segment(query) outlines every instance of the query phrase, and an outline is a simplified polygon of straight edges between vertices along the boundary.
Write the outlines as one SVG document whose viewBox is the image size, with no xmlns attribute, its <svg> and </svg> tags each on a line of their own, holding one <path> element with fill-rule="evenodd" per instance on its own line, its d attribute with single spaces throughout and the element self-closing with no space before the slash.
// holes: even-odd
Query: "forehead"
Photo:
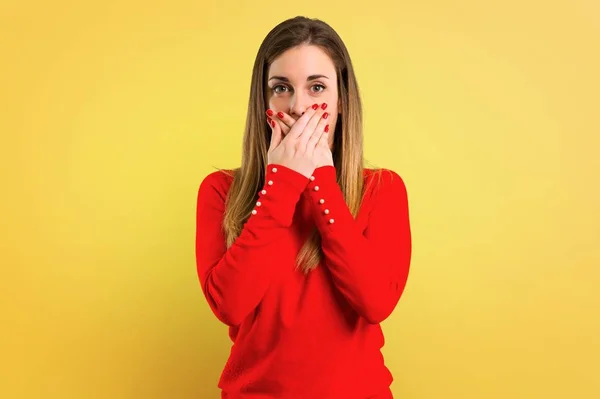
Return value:
<svg viewBox="0 0 600 399">
<path fill-rule="evenodd" d="M 307 76 L 318 74 L 322 74 L 327 76 L 331 79 L 335 79 L 335 67 L 331 59 L 326 52 L 319 47 L 312 45 L 303 45 L 289 49 L 276 58 L 270 66 L 269 69 L 268 77 L 275 76 L 284 76 L 291 80 L 299 79 L 306 79 Z"/>
</svg>

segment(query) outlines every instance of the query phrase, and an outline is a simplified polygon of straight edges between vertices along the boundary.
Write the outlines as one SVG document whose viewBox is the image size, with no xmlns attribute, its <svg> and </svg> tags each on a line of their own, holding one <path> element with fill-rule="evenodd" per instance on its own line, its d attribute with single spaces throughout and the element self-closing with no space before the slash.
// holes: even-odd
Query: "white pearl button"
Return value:
<svg viewBox="0 0 600 399">
<path fill-rule="evenodd" d="M 331 212 L 327 209 L 325 209 L 324 212 L 324 214 L 328 214 Z"/>
<path fill-rule="evenodd" d="M 277 172 L 277 168 L 275 167 L 273 167 L 272 170 L 273 173 L 276 173 Z"/>
<path fill-rule="evenodd" d="M 322 204 L 324 204 L 325 200 L 324 199 L 320 199 L 319 203 Z"/>
<path fill-rule="evenodd" d="M 257 213 L 257 211 L 256 210 L 252 210 L 252 215 L 256 215 Z"/>
<path fill-rule="evenodd" d="M 263 189 L 261 192 L 262 195 L 264 195 L 268 192 L 267 191 Z"/>
<path fill-rule="evenodd" d="M 314 181 L 315 179 L 314 175 L 313 177 L 312 175 L 310 178 L 311 181 Z"/>
<path fill-rule="evenodd" d="M 257 200 L 256 205 L 260 207 L 261 206 L 261 202 L 259 200 L 258 202 Z"/>
<path fill-rule="evenodd" d="M 268 185 L 271 185 L 269 186 L 273 185 L 273 181 L 269 180 L 271 181 L 268 181 Z"/>
<path fill-rule="evenodd" d="M 331 224 L 335 223 L 334 222 L 334 219 L 330 219 L 329 222 Z"/>
<path fill-rule="evenodd" d="M 316 185 L 314 188 L 314 191 L 318 191 L 319 189 L 318 185 L 317 187 Z"/>
</svg>

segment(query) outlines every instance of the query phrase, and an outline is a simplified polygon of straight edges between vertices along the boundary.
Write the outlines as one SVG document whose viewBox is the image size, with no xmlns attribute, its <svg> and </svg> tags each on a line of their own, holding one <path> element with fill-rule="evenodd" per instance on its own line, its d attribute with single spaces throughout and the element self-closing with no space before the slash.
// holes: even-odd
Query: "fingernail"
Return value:
<svg viewBox="0 0 600 399">
<path fill-rule="evenodd" d="M 272 119 L 270 123 L 273 128 L 275 128 L 275 123 Z"/>
<path fill-rule="evenodd" d="M 321 107 L 324 111 L 327 107 L 327 104 L 325 103 L 324 102 L 321 106 Z"/>
<path fill-rule="evenodd" d="M 284 116 L 283 112 L 278 112 L 277 115 L 281 120 L 282 118 L 283 120 Z"/>
<path fill-rule="evenodd" d="M 273 111 L 270 109 L 269 108 L 266 112 L 268 116 L 272 116 L 274 115 L 274 111 Z"/>
<path fill-rule="evenodd" d="M 326 112 L 322 115 L 323 119 L 327 119 L 327 118 L 329 114 Z"/>
<path fill-rule="evenodd" d="M 327 133 L 329 132 L 329 125 L 326 125 L 325 129 L 324 127 L 324 132 Z"/>
<path fill-rule="evenodd" d="M 317 105 L 319 104 L 315 104 L 312 106 L 313 110 L 317 110 L 319 106 Z"/>
<path fill-rule="evenodd" d="M 270 125 L 272 121 L 272 120 L 269 116 L 267 119 L 267 120 Z"/>
</svg>

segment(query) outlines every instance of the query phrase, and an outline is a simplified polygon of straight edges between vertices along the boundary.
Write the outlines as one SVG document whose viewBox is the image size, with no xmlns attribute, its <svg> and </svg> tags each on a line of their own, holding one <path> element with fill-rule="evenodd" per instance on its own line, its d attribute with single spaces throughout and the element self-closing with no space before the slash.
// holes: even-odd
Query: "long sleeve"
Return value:
<svg viewBox="0 0 600 399">
<path fill-rule="evenodd" d="M 331 273 L 334 284 L 357 313 L 373 324 L 379 323 L 389 316 L 397 304 L 404 289 L 408 277 L 411 255 L 411 236 L 406 187 L 400 176 L 391 170 L 382 170 L 381 185 L 374 189 L 371 199 L 373 206 L 368 219 L 368 225 L 363 234 L 346 204 L 343 194 L 336 180 L 336 169 L 332 166 L 324 166 L 315 170 L 303 194 L 310 198 L 312 213 L 317 227 L 321 235 L 321 244 L 325 257 L 325 264 Z"/>
<path fill-rule="evenodd" d="M 220 172 L 214 172 L 206 177 L 200 185 L 197 198 L 196 233 L 196 241 L 195 246 L 197 271 L 203 292 L 215 316 L 226 325 L 237 326 L 253 311 L 260 302 L 271 282 L 281 271 L 276 257 L 278 242 L 286 235 L 282 234 L 291 226 L 296 205 L 308 181 L 306 177 L 299 173 L 282 165 L 270 164 L 267 168 L 264 187 L 259 191 L 259 197 L 252 213 L 235 242 L 227 249 L 222 225 L 225 208 L 226 191 L 225 176 Z"/>
</svg>

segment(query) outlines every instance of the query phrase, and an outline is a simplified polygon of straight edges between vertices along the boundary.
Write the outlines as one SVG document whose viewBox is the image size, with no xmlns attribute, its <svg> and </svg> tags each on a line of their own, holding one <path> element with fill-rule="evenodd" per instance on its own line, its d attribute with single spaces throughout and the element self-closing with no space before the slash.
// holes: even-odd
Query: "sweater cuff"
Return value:
<svg viewBox="0 0 600 399">
<path fill-rule="evenodd" d="M 349 228 L 354 222 L 354 218 L 347 205 L 342 191 L 337 181 L 336 170 L 334 166 L 329 165 L 315 169 L 303 194 L 308 199 L 311 204 L 312 214 L 316 225 L 321 234 L 325 237 L 336 232 L 342 232 Z"/>
<path fill-rule="evenodd" d="M 258 193 L 258 198 L 252 211 L 251 217 L 255 218 L 267 216 L 273 219 L 281 226 L 288 227 L 292 224 L 296 206 L 301 194 L 305 188 L 309 179 L 300 173 L 288 167 L 278 164 L 268 164 L 266 172 L 264 185 Z"/>
</svg>

